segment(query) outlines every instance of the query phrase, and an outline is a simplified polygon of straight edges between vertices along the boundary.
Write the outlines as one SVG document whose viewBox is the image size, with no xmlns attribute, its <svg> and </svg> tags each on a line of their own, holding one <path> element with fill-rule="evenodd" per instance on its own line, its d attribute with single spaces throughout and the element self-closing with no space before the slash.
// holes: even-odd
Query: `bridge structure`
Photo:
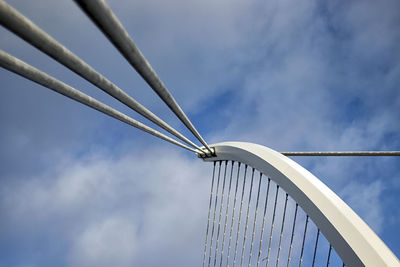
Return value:
<svg viewBox="0 0 400 267">
<path fill-rule="evenodd" d="M 400 156 L 400 151 L 380 151 L 278 152 L 258 144 L 239 142 L 226 142 L 210 145 L 205 141 L 143 55 L 116 16 L 103 0 L 75 0 L 76 3 L 97 26 L 121 54 L 190 131 L 202 145 L 197 145 L 138 102 L 4 1 L 0 0 L 0 24 L 24 40 L 108 94 L 121 102 L 173 136 L 173 138 L 120 112 L 5 52 L 0 49 L 0 66 L 23 77 L 152 135 L 192 152 L 205 162 L 211 162 L 213 166 L 202 265 L 207 266 L 377 266 L 400 266 L 400 262 L 394 254 L 363 220 L 341 199 L 316 177 L 304 168 L 289 158 L 289 156 Z"/>
</svg>

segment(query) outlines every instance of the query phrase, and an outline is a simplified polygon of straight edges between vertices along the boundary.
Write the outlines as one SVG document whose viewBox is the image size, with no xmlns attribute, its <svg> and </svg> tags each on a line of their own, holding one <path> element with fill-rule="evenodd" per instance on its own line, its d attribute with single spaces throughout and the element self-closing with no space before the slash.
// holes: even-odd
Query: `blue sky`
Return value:
<svg viewBox="0 0 400 267">
<path fill-rule="evenodd" d="M 246 141 L 261 144 L 280 151 L 315 150 L 400 150 L 400 92 L 400 8 L 397 0 L 364 1 L 242 1 L 238 0 L 204 1 L 115 0 L 109 3 L 138 46 L 198 129 L 209 143 L 224 141 Z M 4 70 L 0 70 L 1 91 L 0 178 L 0 266 L 159 266 L 197 266 L 201 261 L 207 212 L 211 165 L 202 162 L 191 154 L 54 93 Z M 295 158 L 340 196 L 371 226 L 399 258 L 400 254 L 400 212 L 397 208 L 400 198 L 400 158 Z M 33 1 L 11 0 L 10 4 L 120 87 L 170 124 L 191 137 L 181 124 L 73 2 L 41 0 Z M 94 97 L 143 122 L 139 116 L 1 27 L 0 32 L 0 47 L 5 51 Z"/>
</svg>

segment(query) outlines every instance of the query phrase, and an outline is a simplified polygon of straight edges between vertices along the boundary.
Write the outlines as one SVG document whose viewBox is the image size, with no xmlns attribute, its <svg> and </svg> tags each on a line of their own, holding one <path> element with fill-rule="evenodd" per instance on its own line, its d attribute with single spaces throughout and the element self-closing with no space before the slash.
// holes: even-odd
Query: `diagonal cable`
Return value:
<svg viewBox="0 0 400 267">
<path fill-rule="evenodd" d="M 8 70 L 28 79 L 50 89 L 74 100 L 99 111 L 123 122 L 169 142 L 196 153 L 200 152 L 193 149 L 161 133 L 137 121 L 114 109 L 87 95 L 50 76 L 45 73 L 10 55 L 0 49 L 0 66 Z"/>
<path fill-rule="evenodd" d="M 286 156 L 400 156 L 400 151 L 309 151 L 305 152 L 279 152 L 282 154 Z"/>
<path fill-rule="evenodd" d="M 185 125 L 204 146 L 209 152 L 213 153 L 207 144 L 195 128 L 191 122 L 156 73 L 137 47 L 130 36 L 116 16 L 103 0 L 74 0 L 115 46 L 125 58 L 165 103 Z"/>
<path fill-rule="evenodd" d="M 31 21 L 2 0 L 0 0 L 0 24 L 43 52 L 102 90 L 137 112 L 157 125 L 193 147 L 200 150 L 202 149 L 188 139 L 131 97 L 102 75 L 95 70 L 85 62 L 41 29 Z"/>
</svg>

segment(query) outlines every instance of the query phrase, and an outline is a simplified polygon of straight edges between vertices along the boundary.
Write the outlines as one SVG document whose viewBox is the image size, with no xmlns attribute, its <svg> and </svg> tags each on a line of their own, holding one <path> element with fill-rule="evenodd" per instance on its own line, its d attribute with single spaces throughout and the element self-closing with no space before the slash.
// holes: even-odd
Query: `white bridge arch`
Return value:
<svg viewBox="0 0 400 267">
<path fill-rule="evenodd" d="M 205 161 L 215 162 L 216 161 L 237 161 L 252 167 L 268 177 L 283 189 L 289 196 L 293 198 L 312 220 L 336 251 L 346 266 L 369 266 L 373 267 L 384 266 L 400 266 L 399 260 L 367 224 L 340 198 L 322 182 L 307 170 L 292 160 L 278 152 L 266 147 L 252 143 L 240 142 L 225 142 L 212 145 L 210 146 L 215 149 L 216 156 L 212 157 L 204 158 Z"/>
</svg>

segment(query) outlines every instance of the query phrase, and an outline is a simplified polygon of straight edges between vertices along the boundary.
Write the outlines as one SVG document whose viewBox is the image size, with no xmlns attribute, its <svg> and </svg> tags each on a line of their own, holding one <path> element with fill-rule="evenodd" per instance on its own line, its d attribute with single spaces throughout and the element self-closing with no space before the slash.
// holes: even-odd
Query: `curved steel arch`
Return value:
<svg viewBox="0 0 400 267">
<path fill-rule="evenodd" d="M 263 146 L 251 143 L 241 142 L 225 142 L 212 145 L 211 147 L 215 148 L 216 157 L 206 158 L 203 160 L 208 161 L 231 160 L 241 162 L 254 168 L 266 175 L 288 193 L 302 208 L 307 213 L 334 248 L 343 261 L 348 266 L 369 266 L 373 267 L 382 266 L 400 266 L 400 262 L 392 252 L 366 223 L 340 198 L 322 182 L 307 170 L 292 160 L 278 152 Z"/>
</svg>

